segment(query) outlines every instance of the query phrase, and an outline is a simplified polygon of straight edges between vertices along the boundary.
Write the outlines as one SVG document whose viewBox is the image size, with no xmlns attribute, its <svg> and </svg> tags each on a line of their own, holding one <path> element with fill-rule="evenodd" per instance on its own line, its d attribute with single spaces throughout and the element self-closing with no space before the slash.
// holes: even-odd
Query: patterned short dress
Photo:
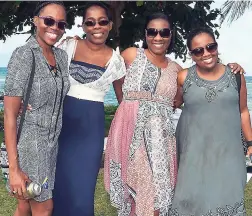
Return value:
<svg viewBox="0 0 252 216">
<path fill-rule="evenodd" d="M 142 216 L 152 216 L 155 210 L 159 210 L 161 215 L 167 214 L 173 197 L 176 179 L 177 167 L 175 135 L 175 127 L 172 121 L 173 108 L 172 107 L 177 88 L 177 72 L 181 69 L 179 65 L 174 62 L 169 60 L 168 66 L 162 69 L 158 68 L 148 60 L 143 49 L 138 49 L 136 58 L 127 70 L 123 88 L 124 98 L 116 113 L 110 129 L 105 155 L 105 187 L 109 194 L 112 205 L 118 209 L 118 215 L 123 216 L 131 215 Z"/>
<path fill-rule="evenodd" d="M 60 49 L 53 47 L 53 51 L 55 55 L 57 72 L 52 72 L 43 54 L 42 50 L 35 37 L 31 37 L 29 41 L 23 46 L 17 48 L 13 53 L 8 65 L 8 70 L 5 85 L 5 96 L 14 97 L 20 97 L 25 98 L 29 78 L 32 68 L 33 57 L 32 50 L 35 57 L 35 73 L 29 100 L 32 110 L 27 110 L 20 137 L 17 146 L 19 165 L 22 171 L 27 174 L 30 180 L 39 184 L 45 183 L 41 195 L 35 198 L 36 201 L 42 202 L 52 198 L 52 191 L 54 187 L 56 160 L 58 149 L 58 139 L 62 125 L 63 100 L 70 86 L 68 75 L 67 53 Z"/>
</svg>

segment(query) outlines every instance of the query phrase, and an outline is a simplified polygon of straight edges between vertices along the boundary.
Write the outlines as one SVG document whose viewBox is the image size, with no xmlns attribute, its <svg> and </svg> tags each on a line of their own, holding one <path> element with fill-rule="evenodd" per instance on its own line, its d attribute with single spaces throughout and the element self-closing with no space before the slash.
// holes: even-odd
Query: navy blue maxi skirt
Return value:
<svg viewBox="0 0 252 216">
<path fill-rule="evenodd" d="M 56 170 L 55 187 L 53 193 L 54 209 L 53 216 L 94 216 L 94 195 L 98 172 L 100 167 L 104 143 L 104 104 L 101 102 L 97 102 L 77 99 L 73 97 L 67 96 L 64 101 L 63 118 L 63 125 L 59 140 L 59 149 Z"/>
</svg>

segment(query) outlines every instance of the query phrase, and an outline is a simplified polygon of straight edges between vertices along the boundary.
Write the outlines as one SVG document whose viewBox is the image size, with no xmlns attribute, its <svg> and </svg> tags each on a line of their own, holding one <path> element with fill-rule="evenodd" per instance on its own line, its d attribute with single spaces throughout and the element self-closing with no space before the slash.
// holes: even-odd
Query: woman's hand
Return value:
<svg viewBox="0 0 252 216">
<path fill-rule="evenodd" d="M 172 108 L 173 106 L 173 110 L 174 112 L 177 108 L 181 108 L 181 107 L 183 103 L 183 101 L 182 100 L 174 99 L 173 104 Z"/>
<path fill-rule="evenodd" d="M 231 70 L 234 74 L 238 73 L 243 74 L 246 72 L 244 70 L 239 64 L 235 63 L 229 63 L 228 65 L 231 69 Z"/>
<path fill-rule="evenodd" d="M 25 173 L 20 170 L 20 168 L 17 168 L 13 170 L 10 169 L 9 174 L 9 180 L 10 188 L 12 195 L 18 199 L 26 199 L 27 195 L 26 187 L 26 183 L 30 181 L 28 177 Z"/>
<path fill-rule="evenodd" d="M 77 40 L 81 40 L 81 38 L 77 35 L 73 36 L 72 38 L 72 36 L 68 36 L 60 42 L 57 46 L 58 47 L 63 44 L 66 40 L 74 39 Z"/>
<path fill-rule="evenodd" d="M 252 146 L 249 146 L 247 150 L 247 154 L 248 156 L 252 156 Z M 252 161 L 251 160 L 251 162 L 252 162 Z"/>
<path fill-rule="evenodd" d="M 21 116 L 23 111 L 23 106 L 24 108 L 23 104 L 24 106 L 23 102 L 22 100 L 19 111 L 18 113 L 20 117 Z M 29 104 L 28 103 L 26 110 L 30 110 L 28 111 L 32 110 L 32 106 Z"/>
</svg>

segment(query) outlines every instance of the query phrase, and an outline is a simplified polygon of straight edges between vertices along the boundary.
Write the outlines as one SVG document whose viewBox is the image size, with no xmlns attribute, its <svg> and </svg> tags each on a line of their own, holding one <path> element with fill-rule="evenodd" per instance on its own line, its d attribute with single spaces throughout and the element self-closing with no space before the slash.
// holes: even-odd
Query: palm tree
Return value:
<svg viewBox="0 0 252 216">
<path fill-rule="evenodd" d="M 222 23 L 227 19 L 229 23 L 229 24 L 241 17 L 245 12 L 247 10 L 252 10 L 252 1 L 225 1 L 224 5 L 223 3 L 221 14 L 222 14 L 221 20 L 221 24 Z"/>
</svg>

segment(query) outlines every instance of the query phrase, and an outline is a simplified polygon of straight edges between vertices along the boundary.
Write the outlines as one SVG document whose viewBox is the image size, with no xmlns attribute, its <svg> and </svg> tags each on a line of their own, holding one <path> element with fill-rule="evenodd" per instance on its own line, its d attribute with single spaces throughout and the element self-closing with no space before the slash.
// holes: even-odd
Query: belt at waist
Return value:
<svg viewBox="0 0 252 216">
<path fill-rule="evenodd" d="M 169 105 L 169 106 L 173 106 L 173 101 L 170 100 L 160 95 L 153 94 L 150 92 L 135 92 L 131 91 L 133 92 L 128 92 L 124 94 L 123 99 L 126 100 L 133 100 L 146 101 L 150 101 L 157 102 Z"/>
<path fill-rule="evenodd" d="M 93 101 L 104 102 L 105 92 L 96 90 L 82 85 L 72 85 L 69 90 L 67 94 L 69 96 L 74 97 L 80 99 L 88 100 Z"/>
</svg>

